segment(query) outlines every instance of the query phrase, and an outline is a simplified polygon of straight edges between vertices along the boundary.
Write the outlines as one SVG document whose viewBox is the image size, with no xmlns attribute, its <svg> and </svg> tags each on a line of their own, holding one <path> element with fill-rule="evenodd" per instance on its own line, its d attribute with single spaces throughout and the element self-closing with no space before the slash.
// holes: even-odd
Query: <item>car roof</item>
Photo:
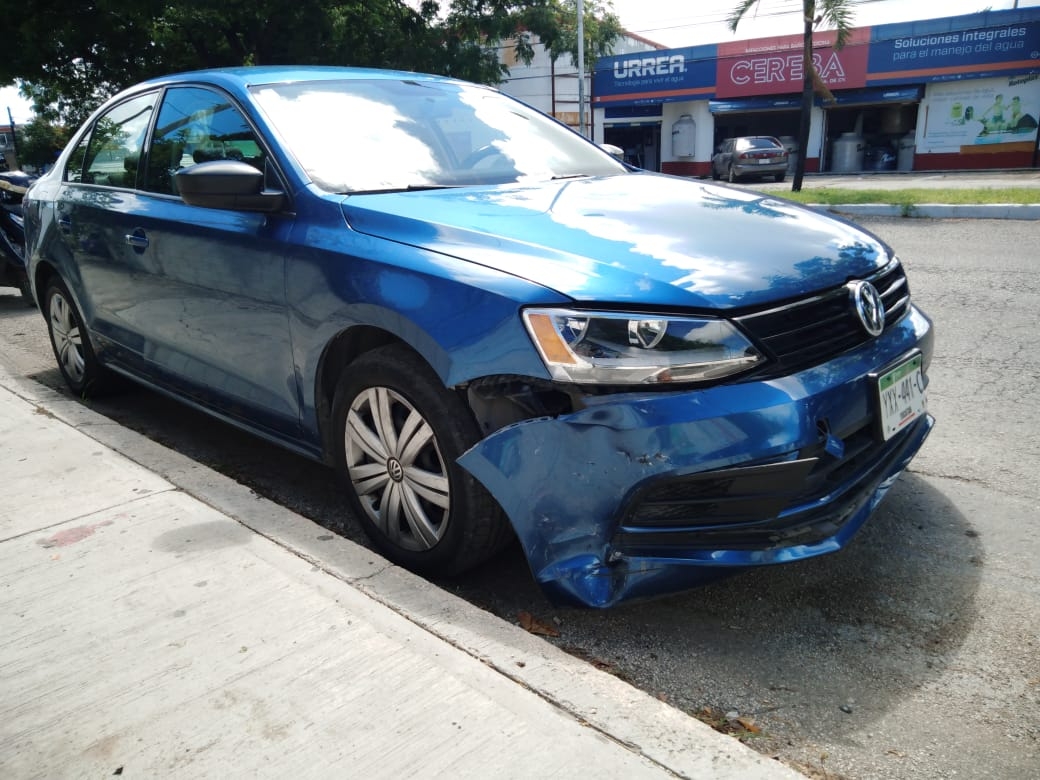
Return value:
<svg viewBox="0 0 1040 780">
<path fill-rule="evenodd" d="M 323 81 L 387 79 L 392 80 L 406 79 L 449 82 L 458 81 L 447 77 L 406 71 L 334 66 L 244 66 L 242 67 L 219 68 L 189 71 L 151 79 L 136 86 L 161 86 L 180 83 L 197 83 L 201 81 L 239 89 L 247 89 L 262 85 Z"/>
</svg>

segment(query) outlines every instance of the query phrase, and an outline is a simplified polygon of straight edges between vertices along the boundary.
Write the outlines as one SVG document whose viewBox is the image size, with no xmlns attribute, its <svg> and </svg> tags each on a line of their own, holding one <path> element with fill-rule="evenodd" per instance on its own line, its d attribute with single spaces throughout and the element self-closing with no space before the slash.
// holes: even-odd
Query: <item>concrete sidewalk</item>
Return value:
<svg viewBox="0 0 1040 780">
<path fill-rule="evenodd" d="M 0 363 L 0 470 L 5 484 L 0 519 L 0 777 L 447 777 L 458 778 L 599 777 L 794 778 L 799 774 L 514 626 L 497 619 L 194 462 L 100 416 L 67 397 L 15 376 Z"/>
</svg>

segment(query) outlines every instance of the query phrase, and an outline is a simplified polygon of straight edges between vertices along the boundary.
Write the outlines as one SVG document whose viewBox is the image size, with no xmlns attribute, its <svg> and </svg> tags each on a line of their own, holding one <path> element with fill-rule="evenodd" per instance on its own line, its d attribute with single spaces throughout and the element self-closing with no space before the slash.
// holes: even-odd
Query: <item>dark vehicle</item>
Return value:
<svg viewBox="0 0 1040 780">
<path fill-rule="evenodd" d="M 25 242 L 22 209 L 23 197 L 34 178 L 20 171 L 0 171 L 0 286 L 17 287 L 28 304 L 34 303 L 27 276 L 24 250 Z"/>
<path fill-rule="evenodd" d="M 712 159 L 712 179 L 725 178 L 732 183 L 749 177 L 771 177 L 777 182 L 782 182 L 786 175 L 788 164 L 788 153 L 779 140 L 771 136 L 747 136 L 728 139 L 721 143 Z"/>
<path fill-rule="evenodd" d="M 53 169 L 32 186 L 24 204 L 30 276 L 64 379 L 77 395 L 101 391 L 114 373 L 144 384 L 337 469 L 355 515 L 387 558 L 422 573 L 454 575 L 490 558 L 516 535 L 538 582 L 554 598 L 598 607 L 696 584 L 740 568 L 799 560 L 835 551 L 848 543 L 922 445 L 932 426 L 925 391 L 933 341 L 931 321 L 912 304 L 906 270 L 889 247 L 863 229 L 781 199 L 630 168 L 557 121 L 491 88 L 420 74 L 352 69 L 263 67 L 189 73 L 143 83 L 109 100 L 74 136 Z"/>
</svg>

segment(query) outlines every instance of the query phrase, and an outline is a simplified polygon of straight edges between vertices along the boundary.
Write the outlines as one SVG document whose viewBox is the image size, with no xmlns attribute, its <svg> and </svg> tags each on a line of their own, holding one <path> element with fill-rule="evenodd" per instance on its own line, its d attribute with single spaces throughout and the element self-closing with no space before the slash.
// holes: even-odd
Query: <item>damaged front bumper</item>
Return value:
<svg viewBox="0 0 1040 780">
<path fill-rule="evenodd" d="M 931 324 L 923 314 L 913 309 L 899 324 L 870 345 L 789 377 L 681 392 L 628 394 L 586 398 L 587 407 L 570 414 L 524 421 L 495 432 L 467 452 L 458 462 L 484 484 L 510 518 L 537 581 L 553 601 L 605 608 L 627 599 L 682 590 L 738 568 L 794 561 L 836 551 L 853 537 L 925 441 L 935 421 L 926 414 L 885 442 L 876 431 L 876 395 L 870 373 L 921 349 L 928 364 L 931 352 Z"/>
</svg>

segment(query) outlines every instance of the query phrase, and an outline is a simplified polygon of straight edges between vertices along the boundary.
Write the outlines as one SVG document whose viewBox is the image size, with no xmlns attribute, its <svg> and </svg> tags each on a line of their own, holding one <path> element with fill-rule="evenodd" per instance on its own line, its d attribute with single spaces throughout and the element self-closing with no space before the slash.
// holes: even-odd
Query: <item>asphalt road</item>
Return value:
<svg viewBox="0 0 1040 780">
<path fill-rule="evenodd" d="M 1039 222 L 865 219 L 861 222 L 895 246 L 908 265 L 914 299 L 936 320 L 938 339 L 928 402 L 939 423 L 929 442 L 852 546 L 837 556 L 744 574 L 699 590 L 602 612 L 553 608 L 539 593 L 517 548 L 461 580 L 438 584 L 512 622 L 525 610 L 560 633 L 549 640 L 689 712 L 728 721 L 748 744 L 820 778 L 1035 778 L 1040 772 L 1040 440 L 1040 329 L 1040 283 L 1035 266 L 1040 237 Z M 341 491 L 330 471 L 233 430 L 149 392 L 134 390 L 93 406 L 102 413 L 239 480 L 257 491 L 364 544 L 364 539 L 344 508 Z M 0 290 L 0 345 L 6 362 L 27 377 L 61 388 L 40 314 Z"/>
</svg>

